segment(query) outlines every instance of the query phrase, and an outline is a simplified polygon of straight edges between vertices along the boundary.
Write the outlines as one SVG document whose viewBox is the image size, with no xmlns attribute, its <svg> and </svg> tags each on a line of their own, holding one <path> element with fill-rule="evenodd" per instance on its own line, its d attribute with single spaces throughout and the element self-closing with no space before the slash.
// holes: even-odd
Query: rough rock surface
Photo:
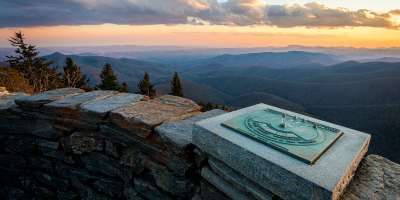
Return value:
<svg viewBox="0 0 400 200">
<path fill-rule="evenodd" d="M 2 96 L 0 93 L 0 112 L 3 111 L 4 111 L 16 105 L 15 103 L 15 99 L 24 97 L 29 95 L 22 93 L 14 93 L 8 94 L 10 93 L 4 93 Z"/>
<path fill-rule="evenodd" d="M 119 93 L 108 97 L 103 99 L 98 100 L 85 103 L 81 105 L 81 109 L 85 112 L 86 112 L 103 116 L 108 112 L 115 109 L 136 103 L 137 102 L 146 99 L 146 97 L 142 95 L 136 94 L 123 93 Z"/>
<path fill-rule="evenodd" d="M 400 165 L 380 156 L 374 155 L 369 155 L 364 159 L 359 167 L 355 176 L 342 197 L 343 200 L 400 200 Z"/>
<path fill-rule="evenodd" d="M 226 181 L 233 184 L 231 184 L 231 185 L 242 193 L 247 193 L 249 197 L 248 198 L 256 199 L 261 200 L 272 200 L 274 196 L 271 192 L 264 189 L 250 180 L 240 174 L 216 159 L 210 158 L 209 161 L 210 168 L 215 174 L 219 176 Z"/>
<path fill-rule="evenodd" d="M 193 200 L 227 200 L 231 199 L 223 193 L 217 188 L 207 181 L 206 180 L 202 180 L 200 184 L 200 195 L 195 197 Z"/>
<path fill-rule="evenodd" d="M 222 191 L 229 197 L 234 200 L 251 200 L 252 198 L 241 191 L 238 190 L 229 183 L 223 179 L 219 176 L 212 172 L 209 168 L 206 167 L 202 169 L 201 173 L 202 177 L 206 179 L 206 180 L 217 188 Z"/>
<path fill-rule="evenodd" d="M 68 96 L 76 95 L 84 92 L 83 90 L 75 88 L 61 88 L 63 89 L 52 90 L 41 93 L 35 95 L 19 98 L 15 100 L 16 104 L 17 104 L 24 107 L 30 107 L 37 108 L 42 106 L 45 104 L 58 100 L 62 99 Z"/>
<path fill-rule="evenodd" d="M 65 150 L 70 151 L 75 154 L 82 154 L 86 152 L 98 151 L 102 151 L 103 150 L 104 142 L 102 138 L 100 137 L 95 133 L 76 132 L 67 137 L 62 140 L 63 147 Z"/>
<path fill-rule="evenodd" d="M 60 112 L 64 114 L 78 109 L 81 104 L 93 101 L 98 100 L 117 94 L 117 92 L 113 91 L 104 91 L 98 90 L 100 91 L 94 91 L 76 95 L 70 96 L 50 103 L 45 105 L 45 108 L 50 111 Z"/>
<path fill-rule="evenodd" d="M 123 107 L 119 109 L 112 111 L 110 115 L 111 121 L 121 127 L 129 130 L 133 132 L 142 137 L 147 137 L 152 131 L 156 126 L 168 120 L 172 120 L 182 118 L 186 118 L 191 116 L 199 112 L 200 108 L 197 104 L 192 101 L 187 99 L 174 96 L 167 95 L 158 98 L 147 101 L 139 102 L 134 104 L 130 106 Z"/>
<path fill-rule="evenodd" d="M 6 88 L 4 87 L 0 87 L 0 96 L 6 94 L 8 94 L 8 92 Z"/>
<path fill-rule="evenodd" d="M 184 152 L 188 145 L 192 144 L 192 132 L 194 123 L 203 119 L 216 116 L 225 113 L 225 111 L 216 109 L 215 110 L 209 111 L 192 117 L 182 121 L 178 121 L 166 122 L 159 126 L 155 130 L 160 136 L 163 142 L 169 145 L 173 151 L 179 154 Z"/>
</svg>

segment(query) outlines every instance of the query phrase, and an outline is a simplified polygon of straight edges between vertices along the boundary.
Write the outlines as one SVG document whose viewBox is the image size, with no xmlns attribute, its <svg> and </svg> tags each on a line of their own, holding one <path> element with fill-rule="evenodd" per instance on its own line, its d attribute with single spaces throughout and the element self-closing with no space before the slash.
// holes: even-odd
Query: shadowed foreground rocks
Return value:
<svg viewBox="0 0 400 200">
<path fill-rule="evenodd" d="M 200 120 L 223 114 L 222 109 L 201 113 L 198 105 L 191 100 L 168 95 L 152 99 L 142 95 L 109 91 L 95 91 L 86 93 L 79 89 L 67 88 L 50 91 L 32 96 L 21 93 L 9 93 L 0 87 L 0 199 L 130 199 L 186 199 L 201 200 L 224 199 L 280 199 L 271 191 L 265 191 L 251 181 L 214 158 L 209 158 L 192 144 L 192 131 L 194 123 Z M 363 160 L 353 180 L 343 196 L 342 199 L 400 199 L 400 166 L 379 156 L 371 155 Z"/>
</svg>

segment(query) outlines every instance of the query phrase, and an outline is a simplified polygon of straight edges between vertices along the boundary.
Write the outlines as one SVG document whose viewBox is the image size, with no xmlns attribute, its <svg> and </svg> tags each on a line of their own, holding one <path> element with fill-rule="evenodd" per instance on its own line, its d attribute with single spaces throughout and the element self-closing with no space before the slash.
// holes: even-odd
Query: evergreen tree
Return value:
<svg viewBox="0 0 400 200">
<path fill-rule="evenodd" d="M 225 110 L 223 111 L 227 110 L 226 106 L 224 105 L 223 105 L 221 106 L 221 110 Z"/>
<path fill-rule="evenodd" d="M 101 74 L 100 73 L 101 83 L 96 87 L 103 90 L 119 90 L 120 88 L 117 78 L 117 77 L 114 73 L 111 64 L 107 63 L 106 63 L 103 68 Z"/>
<path fill-rule="evenodd" d="M 212 103 L 208 102 L 203 108 L 204 112 L 209 111 L 214 109 L 214 105 Z"/>
<path fill-rule="evenodd" d="M 210 102 L 206 103 L 206 104 L 202 102 L 198 102 L 197 104 L 201 107 L 201 111 L 204 112 L 205 112 L 215 109 L 219 109 L 227 111 L 231 111 L 233 110 L 225 105 L 222 105 L 214 104 Z"/>
<path fill-rule="evenodd" d="M 12 46 L 16 47 L 15 53 L 16 55 L 11 56 L 7 56 L 7 61 L 11 67 L 19 71 L 26 80 L 28 80 L 29 84 L 33 86 L 34 92 L 40 92 L 48 90 L 57 88 L 62 86 L 61 82 L 62 83 L 59 72 L 58 74 L 55 69 L 50 67 L 52 63 L 39 56 L 39 52 L 35 46 L 30 44 L 25 43 L 25 39 L 24 35 L 20 32 L 16 32 L 14 36 L 8 39 Z"/>
<path fill-rule="evenodd" d="M 123 82 L 122 85 L 119 90 L 121 92 L 128 92 L 129 90 L 128 84 L 125 82 Z"/>
<path fill-rule="evenodd" d="M 67 57 L 69 58 L 66 58 L 65 64 L 63 68 L 64 72 L 63 74 L 63 78 L 64 86 L 67 87 L 82 88 L 86 88 L 89 80 L 85 77 L 87 76 L 83 74 L 82 75 L 80 67 L 76 64 L 74 62 L 72 59 L 73 58 Z"/>
<path fill-rule="evenodd" d="M 180 79 L 177 72 L 175 72 L 173 78 L 171 82 L 171 93 L 169 94 L 176 96 L 183 97 L 183 93 L 182 86 L 180 80 Z"/>
<path fill-rule="evenodd" d="M 145 72 L 143 79 L 139 82 L 138 87 L 138 93 L 145 95 L 146 95 L 152 98 L 153 97 L 156 95 L 156 92 L 152 85 L 150 81 L 150 78 L 147 72 Z"/>
</svg>

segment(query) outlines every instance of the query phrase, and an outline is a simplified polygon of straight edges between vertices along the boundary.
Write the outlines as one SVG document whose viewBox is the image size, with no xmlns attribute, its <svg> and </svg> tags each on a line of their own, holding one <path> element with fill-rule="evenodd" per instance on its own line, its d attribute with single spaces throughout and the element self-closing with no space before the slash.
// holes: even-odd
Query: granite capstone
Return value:
<svg viewBox="0 0 400 200">
<path fill-rule="evenodd" d="M 114 110 L 110 112 L 110 116 L 111 122 L 136 134 L 139 136 L 144 138 L 150 135 L 154 128 L 164 122 L 170 120 L 174 120 L 191 117 L 192 116 L 199 113 L 200 108 L 197 104 L 190 100 L 184 98 L 168 95 L 166 95 L 161 97 L 147 101 L 140 102 Z"/>
<path fill-rule="evenodd" d="M 166 143 L 175 153 L 180 154 L 184 153 L 185 149 L 192 143 L 192 133 L 193 127 L 195 122 L 208 118 L 216 116 L 227 112 L 217 109 L 203 113 L 199 114 L 185 120 L 179 121 L 166 122 L 159 126 L 155 128 L 156 133 L 160 136 L 162 141 Z"/>
<path fill-rule="evenodd" d="M 0 112 L 2 112 L 6 111 L 11 108 L 15 106 L 15 99 L 22 98 L 28 96 L 27 94 L 23 93 L 8 93 L 4 95 L 1 95 L 0 98 Z"/>
<path fill-rule="evenodd" d="M 45 104 L 58 100 L 62 99 L 69 96 L 76 95 L 80 94 L 84 92 L 82 89 L 74 88 L 64 88 L 60 89 L 52 90 L 36 94 L 35 95 L 22 97 L 15 100 L 15 103 L 23 107 L 37 108 L 41 107 Z"/>
<path fill-rule="evenodd" d="M 99 90 L 97 91 L 93 91 L 71 96 L 68 96 L 62 99 L 44 105 L 47 110 L 52 111 L 61 111 L 68 112 L 68 110 L 77 110 L 81 104 L 98 100 L 106 98 L 116 94 L 119 92 L 113 91 L 107 91 Z"/>
<path fill-rule="evenodd" d="M 86 112 L 94 114 L 103 116 L 109 112 L 115 109 L 116 109 L 133 104 L 142 100 L 144 100 L 147 98 L 144 96 L 139 94 L 123 93 L 117 93 L 119 94 L 112 95 L 106 98 L 101 99 L 94 101 L 87 102 L 82 104 L 81 105 L 80 107 L 83 112 Z"/>
</svg>

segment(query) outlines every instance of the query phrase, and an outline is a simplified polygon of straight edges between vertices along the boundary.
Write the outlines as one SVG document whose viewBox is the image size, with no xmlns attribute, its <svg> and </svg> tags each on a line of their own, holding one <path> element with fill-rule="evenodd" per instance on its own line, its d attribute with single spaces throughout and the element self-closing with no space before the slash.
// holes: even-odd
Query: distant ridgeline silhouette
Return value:
<svg viewBox="0 0 400 200">
<path fill-rule="evenodd" d="M 312 183 L 301 177 L 281 168 L 268 167 L 269 163 L 264 160 L 257 165 L 245 165 L 261 158 L 251 150 L 234 152 L 222 146 L 227 138 L 215 138 L 203 134 L 205 125 L 215 123 L 223 118 L 241 111 L 237 111 L 230 113 L 220 110 L 201 112 L 201 107 L 191 100 L 171 95 L 167 95 L 151 99 L 143 95 L 100 90 L 85 92 L 80 89 L 68 88 L 53 90 L 31 96 L 23 93 L 10 93 L 0 87 L 0 199 L 7 199 L 187 199 L 205 200 L 212 199 L 306 199 L 328 199 L 318 193 L 324 188 L 309 189 Z M 350 184 L 341 185 L 337 193 L 328 198 L 333 199 L 400 199 L 400 166 L 380 156 L 372 155 L 363 158 L 363 152 L 359 152 L 360 156 L 348 170 L 354 172 L 358 166 L 353 179 L 350 175 L 342 178 L 348 181 L 352 178 Z M 257 178 L 258 174 L 268 174 L 269 179 L 263 178 L 269 184 L 261 185 Z M 240 166 L 249 169 L 245 173 L 230 163 L 241 158 Z M 324 174 L 316 174 L 313 179 L 322 182 L 327 181 Z M 297 192 L 290 192 L 292 184 L 297 184 L 296 188 L 304 188 Z M 245 145 L 239 143 L 225 146 L 235 148 Z M 303 167 L 312 166 L 299 161 Z M 257 172 L 250 169 L 264 169 Z M 287 184 L 273 184 L 287 181 Z M 218 130 L 223 128 L 216 124 Z M 235 137 L 240 135 L 229 135 Z"/>
</svg>

